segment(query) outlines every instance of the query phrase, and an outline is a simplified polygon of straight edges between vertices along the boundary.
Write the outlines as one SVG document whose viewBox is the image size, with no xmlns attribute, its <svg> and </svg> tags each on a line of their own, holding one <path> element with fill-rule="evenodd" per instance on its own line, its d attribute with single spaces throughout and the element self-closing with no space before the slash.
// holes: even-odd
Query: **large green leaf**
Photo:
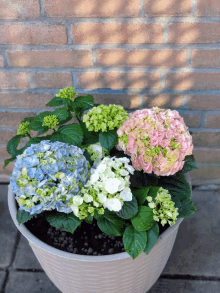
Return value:
<svg viewBox="0 0 220 293">
<path fill-rule="evenodd" d="M 102 147 L 110 151 L 110 150 L 114 148 L 116 144 L 117 144 L 118 138 L 116 130 L 110 130 L 106 132 L 100 132 L 99 135 L 99 141 Z"/>
<path fill-rule="evenodd" d="M 120 217 L 124 219 L 130 219 L 134 217 L 138 212 L 138 204 L 136 199 L 133 195 L 131 201 L 124 201 L 124 203 L 121 210 L 118 212 L 115 213 Z"/>
<path fill-rule="evenodd" d="M 40 115 L 35 116 L 33 120 L 29 125 L 29 127 L 28 125 L 29 129 L 36 131 L 40 131 L 39 130 L 44 128 L 42 126 L 44 118 L 45 117 L 49 115 L 52 115 L 52 112 L 48 111 L 45 111 L 39 114 Z"/>
<path fill-rule="evenodd" d="M 181 202 L 181 206 L 179 208 L 178 212 L 179 214 L 177 218 L 185 218 L 189 217 L 194 214 L 196 210 L 192 201 L 188 198 L 186 199 Z"/>
<path fill-rule="evenodd" d="M 93 107 L 94 105 L 94 99 L 92 95 L 89 95 L 85 96 L 78 96 L 78 97 L 74 99 L 74 106 L 77 108 L 79 108 L 83 110 L 84 111 L 89 109 Z"/>
<path fill-rule="evenodd" d="M 147 242 L 146 246 L 144 250 L 145 253 L 148 254 L 152 248 L 153 248 L 157 241 L 159 234 L 159 227 L 157 222 L 148 232 L 147 230 Z"/>
<path fill-rule="evenodd" d="M 28 221 L 33 217 L 33 215 L 29 215 L 31 214 L 23 210 L 21 211 L 22 210 L 18 210 L 17 213 L 17 220 L 19 224 L 19 225 Z"/>
<path fill-rule="evenodd" d="M 108 235 L 115 236 L 121 236 L 124 230 L 125 224 L 125 222 L 118 217 L 114 212 L 112 213 L 108 211 L 105 211 L 104 218 L 102 219 L 97 220 L 97 224 L 101 231 Z"/>
<path fill-rule="evenodd" d="M 67 213 L 57 212 L 51 212 L 53 213 L 46 214 L 46 218 L 49 223 L 54 227 L 58 228 L 67 232 L 74 233 L 75 229 L 79 226 L 81 225 L 81 221 L 72 213 L 66 214 Z"/>
<path fill-rule="evenodd" d="M 66 108 L 67 107 L 63 107 L 61 108 L 57 108 L 53 113 L 52 111 L 52 115 L 56 115 L 59 121 L 59 125 L 62 124 L 63 124 L 71 120 L 72 119 L 72 115 L 70 113 Z"/>
<path fill-rule="evenodd" d="M 139 210 L 137 214 L 131 220 L 132 224 L 136 230 L 141 231 L 141 232 L 149 230 L 155 225 L 155 221 L 153 218 L 153 211 L 150 207 L 144 206 L 139 206 Z"/>
<path fill-rule="evenodd" d="M 93 216 L 89 213 L 87 217 L 84 219 L 86 223 L 91 224 L 93 223 Z"/>
<path fill-rule="evenodd" d="M 194 169 L 198 169 L 197 164 L 196 166 L 195 160 L 193 155 L 189 155 L 191 156 L 186 156 L 184 160 L 185 161 L 182 171 L 184 173 L 186 173 Z"/>
<path fill-rule="evenodd" d="M 133 194 L 137 200 L 138 204 L 138 206 L 143 205 L 143 204 L 146 200 L 147 195 L 148 197 L 148 191 L 149 193 L 150 185 L 149 187 L 133 188 L 131 190 Z"/>
<path fill-rule="evenodd" d="M 19 144 L 21 139 L 24 136 L 20 135 L 17 135 L 13 137 L 7 144 L 7 152 L 13 156 L 16 156 L 17 154 L 17 148 Z"/>
<path fill-rule="evenodd" d="M 66 99 L 58 97 L 55 96 L 51 101 L 46 104 L 46 106 L 53 107 L 63 105 L 65 105 Z"/>
<path fill-rule="evenodd" d="M 123 235 L 123 242 L 125 250 L 130 256 L 134 259 L 140 255 L 144 250 L 146 246 L 147 239 L 147 235 L 146 231 L 144 232 L 137 231 L 132 225 L 129 225 L 125 230 L 125 231 Z"/>
<path fill-rule="evenodd" d="M 81 146 L 81 144 L 83 140 L 83 133 L 81 128 L 80 125 L 79 125 L 75 123 L 71 123 L 73 124 L 65 125 L 59 127 L 58 131 L 51 136 L 51 140 L 52 142 L 59 141 L 66 143 L 68 143 L 75 146 Z"/>
</svg>

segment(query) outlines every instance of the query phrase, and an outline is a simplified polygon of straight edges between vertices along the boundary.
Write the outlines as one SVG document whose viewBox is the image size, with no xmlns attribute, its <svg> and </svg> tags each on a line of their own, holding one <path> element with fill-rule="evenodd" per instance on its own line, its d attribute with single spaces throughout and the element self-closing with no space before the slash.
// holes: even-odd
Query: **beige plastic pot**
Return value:
<svg viewBox="0 0 220 293">
<path fill-rule="evenodd" d="M 183 219 L 178 219 L 174 225 L 170 227 L 159 236 L 157 242 L 149 254 L 143 253 L 133 260 L 127 252 L 104 256 L 93 256 L 79 255 L 62 251 L 52 247 L 43 242 L 34 236 L 23 224 L 19 225 L 16 218 L 17 211 L 15 198 L 12 192 L 11 185 L 9 185 L 8 196 L 8 203 L 11 216 L 16 226 L 28 241 L 39 262 L 47 275 L 60 291 L 64 293 L 146 293 L 155 283 L 161 274 L 167 262 L 172 250 L 175 241 L 179 226 Z M 185 177 L 190 186 L 192 192 L 190 175 L 186 172 Z"/>
</svg>

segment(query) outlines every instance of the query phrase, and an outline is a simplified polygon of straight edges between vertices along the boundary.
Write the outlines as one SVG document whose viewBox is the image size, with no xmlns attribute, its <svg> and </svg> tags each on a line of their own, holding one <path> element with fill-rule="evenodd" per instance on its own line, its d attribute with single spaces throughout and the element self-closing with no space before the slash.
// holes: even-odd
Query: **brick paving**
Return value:
<svg viewBox="0 0 220 293">
<path fill-rule="evenodd" d="M 207 191 L 194 189 L 193 194 L 193 201 L 197 211 L 192 217 L 184 219 L 180 226 L 178 234 L 170 257 L 160 277 L 148 293 L 220 293 L 220 219 L 219 215 L 220 205 L 220 191 L 210 190 Z M 0 293 L 15 293 L 19 292 L 26 293 L 59 293 L 59 291 L 46 275 L 31 249 L 26 239 L 17 229 L 12 220 L 8 209 L 7 198 L 8 184 L 0 184 Z"/>
</svg>

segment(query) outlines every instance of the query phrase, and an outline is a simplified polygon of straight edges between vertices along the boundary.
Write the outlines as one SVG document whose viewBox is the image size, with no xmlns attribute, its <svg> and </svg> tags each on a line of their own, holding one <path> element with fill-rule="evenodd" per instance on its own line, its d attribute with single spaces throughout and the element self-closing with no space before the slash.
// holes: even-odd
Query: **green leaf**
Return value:
<svg viewBox="0 0 220 293">
<path fill-rule="evenodd" d="M 49 129 L 48 127 L 43 127 L 42 125 L 42 128 L 40 128 L 37 135 L 39 136 L 47 132 Z"/>
<path fill-rule="evenodd" d="M 17 155 L 17 148 L 19 144 L 21 139 L 24 136 L 20 135 L 17 135 L 13 137 L 7 144 L 7 152 L 12 155 L 12 156 Z"/>
<path fill-rule="evenodd" d="M 117 130 L 110 130 L 107 132 L 100 132 L 99 135 L 99 141 L 102 147 L 110 151 L 110 150 L 114 148 L 117 143 L 118 139 L 118 137 L 116 131 Z"/>
<path fill-rule="evenodd" d="M 40 131 L 38 130 L 45 128 L 43 127 L 42 126 L 44 117 L 49 116 L 47 115 L 52 115 L 52 112 L 48 111 L 45 111 L 39 114 L 40 115 L 35 116 L 33 121 L 30 123 L 28 127 L 29 127 L 29 129 L 36 131 Z"/>
<path fill-rule="evenodd" d="M 186 199 L 181 202 L 181 206 L 178 211 L 179 213 L 178 217 L 176 218 L 185 218 L 189 217 L 194 214 L 196 210 L 192 201 L 188 198 Z"/>
<path fill-rule="evenodd" d="M 158 184 L 158 176 L 154 174 L 149 174 L 142 172 L 144 171 L 139 171 L 135 170 L 133 175 L 130 176 L 131 187 L 136 188 L 152 186 L 157 186 Z"/>
<path fill-rule="evenodd" d="M 121 236 L 124 230 L 125 222 L 118 217 L 115 213 L 112 213 L 106 210 L 104 215 L 103 219 L 101 219 L 97 220 L 97 224 L 100 230 L 106 234 L 108 235 L 115 236 Z"/>
<path fill-rule="evenodd" d="M 72 213 L 68 214 L 60 212 L 52 212 L 54 213 L 47 214 L 45 215 L 47 220 L 52 226 L 73 234 L 76 228 L 81 225 L 81 221 Z"/>
<path fill-rule="evenodd" d="M 83 144 L 94 144 L 98 142 L 99 140 L 99 134 L 96 132 L 92 132 L 88 131 L 88 130 L 85 123 L 81 121 L 80 120 L 80 125 L 84 134 L 84 137 Z"/>
<path fill-rule="evenodd" d="M 184 160 L 185 161 L 182 171 L 181 169 L 182 173 L 186 173 L 194 169 L 198 169 L 197 164 L 196 166 L 195 160 L 193 155 L 189 155 L 191 156 L 186 156 Z"/>
<path fill-rule="evenodd" d="M 157 241 L 159 234 L 159 227 L 157 222 L 148 232 L 147 230 L 147 242 L 146 246 L 144 250 L 145 253 L 148 254 L 152 248 L 153 248 Z"/>
<path fill-rule="evenodd" d="M 153 218 L 153 211 L 150 207 L 144 206 L 139 206 L 139 210 L 136 216 L 131 219 L 132 224 L 136 230 L 140 231 L 144 231 L 149 230 L 155 225 L 155 221 Z"/>
<path fill-rule="evenodd" d="M 186 199 L 191 197 L 191 191 L 190 186 L 186 180 L 183 174 L 179 174 L 179 179 L 178 177 L 174 175 L 170 176 L 161 176 L 159 180 L 159 184 L 158 185 L 165 189 L 167 189 L 171 196 L 173 202 L 174 201 L 175 203 L 175 207 L 181 208 L 181 202 Z"/>
<path fill-rule="evenodd" d="M 18 210 L 17 213 L 17 220 L 19 224 L 19 225 L 28 221 L 33 217 L 33 215 L 29 215 L 31 214 L 23 210 L 21 211 L 22 210 Z"/>
<path fill-rule="evenodd" d="M 3 168 L 5 169 L 5 168 L 8 164 L 16 159 L 16 156 L 11 157 L 13 158 L 7 159 L 5 160 L 4 163 L 5 164 Z"/>
<path fill-rule="evenodd" d="M 74 106 L 77 108 L 79 108 L 83 110 L 84 111 L 89 109 L 93 107 L 94 105 L 94 99 L 92 95 L 89 95 L 85 96 L 78 96 L 78 97 L 74 99 Z"/>
<path fill-rule="evenodd" d="M 133 195 L 131 201 L 125 201 L 123 205 L 121 210 L 118 212 L 115 213 L 120 217 L 124 219 L 130 219 L 134 217 L 138 212 L 138 204 L 136 199 Z"/>
<path fill-rule="evenodd" d="M 62 105 L 66 104 L 65 103 L 64 104 L 65 100 L 66 99 L 58 97 L 54 97 L 51 101 L 46 104 L 46 106 L 53 107 Z"/>
<path fill-rule="evenodd" d="M 56 115 L 59 121 L 59 125 L 62 124 L 63 124 L 71 120 L 72 118 L 72 116 L 68 110 L 64 107 L 60 108 L 59 108 L 55 110 L 55 111 L 50 114 L 55 115 Z"/>
<path fill-rule="evenodd" d="M 71 123 L 73 124 L 65 125 L 59 127 L 58 132 L 54 133 L 51 137 L 51 140 L 52 142 L 59 141 L 63 142 L 68 143 L 75 146 L 81 146 L 81 144 L 83 140 L 83 132 L 80 126 L 81 125 L 79 125 L 75 123 Z"/>
<path fill-rule="evenodd" d="M 125 250 L 130 256 L 134 259 L 140 255 L 144 250 L 146 246 L 147 238 L 147 233 L 138 231 L 131 225 L 129 225 L 125 230 L 125 231 L 123 235 L 123 242 Z"/>
<path fill-rule="evenodd" d="M 143 205 L 143 204 L 146 200 L 147 195 L 148 197 L 148 191 L 149 193 L 150 186 L 148 187 L 143 187 L 136 189 L 138 188 L 131 188 L 132 194 L 134 195 L 137 200 L 138 204 L 138 206 Z"/>
<path fill-rule="evenodd" d="M 93 216 L 89 213 L 87 217 L 87 218 L 84 219 L 86 223 L 91 224 L 93 223 Z"/>
<path fill-rule="evenodd" d="M 158 191 L 160 188 L 160 186 L 150 186 L 150 187 L 149 191 L 148 196 L 152 197 L 153 201 L 154 201 L 158 193 Z"/>
</svg>

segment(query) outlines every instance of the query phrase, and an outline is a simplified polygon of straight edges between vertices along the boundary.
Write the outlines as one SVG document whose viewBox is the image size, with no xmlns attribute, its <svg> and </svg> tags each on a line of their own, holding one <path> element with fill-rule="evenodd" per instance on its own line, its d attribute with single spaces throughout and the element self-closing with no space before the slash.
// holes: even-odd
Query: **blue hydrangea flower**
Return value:
<svg viewBox="0 0 220 293">
<path fill-rule="evenodd" d="M 46 210 L 53 210 L 55 209 L 60 212 L 68 213 L 73 212 L 70 206 L 70 199 L 79 193 L 81 189 L 86 183 L 88 179 L 89 167 L 89 163 L 83 154 L 84 150 L 66 143 L 58 142 L 51 142 L 48 140 L 44 140 L 37 144 L 32 145 L 26 149 L 22 155 L 17 156 L 14 169 L 10 180 L 15 197 L 19 205 L 19 209 L 29 212 L 31 215 L 38 214 Z"/>
</svg>

